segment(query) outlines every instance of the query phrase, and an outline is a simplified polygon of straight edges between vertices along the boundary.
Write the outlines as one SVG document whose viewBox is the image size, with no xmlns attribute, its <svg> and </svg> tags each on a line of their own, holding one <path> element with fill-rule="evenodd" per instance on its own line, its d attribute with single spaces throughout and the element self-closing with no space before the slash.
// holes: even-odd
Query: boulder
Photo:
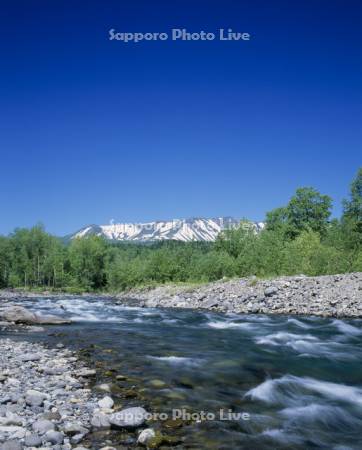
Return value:
<svg viewBox="0 0 362 450">
<path fill-rule="evenodd" d="M 40 315 L 33 313 L 27 309 L 21 306 L 11 306 L 6 308 L 0 313 L 2 318 L 9 322 L 28 324 L 65 324 L 70 323 L 70 321 L 56 316 L 50 315 Z"/>
<path fill-rule="evenodd" d="M 147 416 L 147 412 L 144 408 L 140 407 L 132 407 L 120 411 L 111 415 L 109 419 L 111 425 L 117 428 L 136 428 L 144 424 Z"/>
<path fill-rule="evenodd" d="M 36 322 L 34 322 L 38 324 L 51 325 L 56 325 L 69 324 L 72 322 L 68 319 L 65 319 L 57 316 L 51 315 L 36 315 Z"/>
<path fill-rule="evenodd" d="M 1 314 L 2 318 L 9 322 L 22 323 L 36 323 L 36 315 L 25 308 L 20 306 L 10 306 L 2 311 Z"/>
</svg>

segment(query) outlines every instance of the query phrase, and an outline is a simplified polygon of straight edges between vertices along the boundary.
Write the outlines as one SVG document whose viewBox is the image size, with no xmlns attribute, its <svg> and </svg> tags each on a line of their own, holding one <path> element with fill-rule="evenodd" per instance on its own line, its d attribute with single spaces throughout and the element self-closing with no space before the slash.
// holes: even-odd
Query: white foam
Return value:
<svg viewBox="0 0 362 450">
<path fill-rule="evenodd" d="M 322 381 L 307 377 L 298 377 L 290 375 L 286 375 L 277 379 L 270 379 L 265 381 L 256 387 L 248 391 L 245 396 L 268 403 L 279 403 L 294 406 L 304 406 L 300 404 L 305 396 L 305 391 L 309 391 L 309 394 L 317 394 L 322 396 L 329 400 L 336 400 L 362 406 L 362 389 L 356 387 L 324 381 Z"/>
<path fill-rule="evenodd" d="M 261 433 L 261 436 L 265 436 L 280 442 L 283 443 L 297 443 L 302 442 L 300 438 L 296 436 L 291 434 L 290 431 L 286 431 L 282 429 L 267 429 Z"/>
<path fill-rule="evenodd" d="M 317 423 L 326 429 L 338 429 L 346 433 L 352 429 L 360 429 L 362 423 L 358 417 L 351 415 L 347 409 L 336 405 L 334 400 L 328 404 L 315 403 L 311 403 L 307 405 L 295 407 L 288 407 L 279 412 L 281 416 L 285 417 L 288 422 L 294 423 L 298 422 L 299 426 L 316 426 Z M 324 399 L 317 398 L 320 403 Z"/>
<path fill-rule="evenodd" d="M 282 346 L 290 348 L 299 353 L 301 357 L 324 357 L 331 360 L 342 361 L 353 360 L 357 358 L 357 356 L 349 351 L 348 346 L 338 342 L 324 342 L 309 334 L 296 334 L 284 332 L 279 332 L 254 339 L 258 345 L 278 346 Z"/>
<path fill-rule="evenodd" d="M 306 329 L 310 329 L 311 327 L 311 326 L 295 318 L 288 318 L 287 321 L 289 323 L 291 323 L 301 328 Z"/>
<path fill-rule="evenodd" d="M 332 325 L 333 325 L 342 333 L 350 335 L 357 336 L 362 334 L 362 330 L 345 322 L 341 320 L 336 319 L 332 321 Z"/>
<path fill-rule="evenodd" d="M 172 365 L 179 365 L 196 366 L 201 364 L 201 361 L 196 359 L 184 357 L 174 356 L 163 356 L 161 357 L 149 356 L 149 358 L 155 360 L 164 362 L 168 363 Z"/>
<path fill-rule="evenodd" d="M 294 342 L 315 342 L 319 341 L 317 338 L 309 334 L 302 335 L 285 332 L 278 332 L 262 337 L 256 338 L 256 343 L 264 345 L 264 344 L 277 346 L 280 345 L 289 345 Z"/>
<path fill-rule="evenodd" d="M 237 328 L 247 330 L 253 330 L 255 329 L 255 325 L 247 322 L 239 323 L 223 321 L 213 321 L 207 323 L 207 326 L 217 329 L 233 329 Z"/>
</svg>

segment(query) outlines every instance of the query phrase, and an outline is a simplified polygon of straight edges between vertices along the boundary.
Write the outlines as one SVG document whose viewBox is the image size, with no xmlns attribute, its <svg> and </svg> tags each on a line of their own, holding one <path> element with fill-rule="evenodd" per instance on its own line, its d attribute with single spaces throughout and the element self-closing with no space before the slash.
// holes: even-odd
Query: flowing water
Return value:
<svg viewBox="0 0 362 450">
<path fill-rule="evenodd" d="M 123 406 L 143 405 L 149 410 L 169 415 L 184 412 L 183 420 L 161 423 L 162 431 L 177 437 L 183 442 L 177 448 L 218 449 L 362 449 L 362 321 L 327 319 L 307 317 L 253 315 L 226 315 L 188 310 L 153 309 L 118 306 L 112 300 L 79 298 L 26 299 L 21 303 L 41 313 L 52 313 L 71 318 L 75 322 L 68 326 L 47 327 L 47 334 L 32 334 L 31 338 L 64 343 L 68 346 L 82 350 L 91 363 L 103 370 L 98 381 L 114 381 L 119 386 L 119 400 Z M 209 420 L 194 420 L 201 418 L 202 412 L 209 413 Z M 124 375 L 125 379 L 116 381 L 116 375 Z M 230 411 L 244 415 L 226 416 Z M 200 414 L 190 418 L 187 413 Z"/>
</svg>

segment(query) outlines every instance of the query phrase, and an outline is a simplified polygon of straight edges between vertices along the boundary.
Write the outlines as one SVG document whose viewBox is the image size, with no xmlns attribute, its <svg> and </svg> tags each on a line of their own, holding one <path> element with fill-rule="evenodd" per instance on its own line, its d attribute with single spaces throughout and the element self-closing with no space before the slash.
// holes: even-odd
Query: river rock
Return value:
<svg viewBox="0 0 362 450">
<path fill-rule="evenodd" d="M 25 400 L 28 405 L 35 406 L 42 406 L 44 402 L 44 401 L 47 397 L 47 395 L 35 390 L 29 390 L 26 392 L 26 396 Z"/>
<path fill-rule="evenodd" d="M 1 318 L 9 322 L 28 324 L 63 324 L 70 323 L 70 321 L 56 316 L 50 315 L 43 316 L 33 313 L 27 309 L 21 306 L 10 306 L 2 310 L 0 314 Z"/>
<path fill-rule="evenodd" d="M 83 377 L 87 378 L 88 377 L 92 377 L 96 375 L 96 370 L 92 369 L 82 368 L 84 369 L 79 370 L 74 374 L 79 377 Z"/>
<path fill-rule="evenodd" d="M 117 428 L 136 428 L 142 425 L 145 421 L 147 416 L 147 412 L 144 408 L 140 407 L 132 407 L 120 411 L 111 415 L 109 419 L 111 425 Z"/>
<path fill-rule="evenodd" d="M 51 430 L 47 432 L 46 433 L 44 437 L 47 442 L 49 442 L 54 445 L 62 444 L 64 439 L 64 435 L 63 433 L 58 431 Z"/>
<path fill-rule="evenodd" d="M 141 431 L 136 442 L 144 446 L 147 446 L 148 442 L 153 438 L 157 435 L 156 434 L 155 431 L 151 428 Z"/>
<path fill-rule="evenodd" d="M 166 383 L 163 381 L 158 379 L 154 379 L 149 382 L 149 383 L 151 386 L 157 389 L 161 389 L 165 387 L 166 387 Z"/>
<path fill-rule="evenodd" d="M 113 405 L 114 407 L 114 402 L 112 398 L 108 396 L 105 396 L 104 398 L 98 401 L 98 404 L 100 408 L 105 409 L 112 409 Z"/>
<path fill-rule="evenodd" d="M 24 362 L 28 362 L 39 361 L 41 359 L 41 355 L 35 353 L 35 354 L 22 355 L 20 359 Z"/>
<path fill-rule="evenodd" d="M 30 447 L 38 447 L 42 445 L 42 439 L 36 434 L 32 434 L 25 437 L 25 439 L 24 444 L 25 442 L 25 446 Z"/>
<path fill-rule="evenodd" d="M 18 441 L 14 440 L 10 440 L 1 445 L 0 446 L 0 450 L 21 450 L 23 449 L 23 445 Z"/>
<path fill-rule="evenodd" d="M 23 419 L 19 416 L 16 414 L 15 414 L 8 410 L 6 413 L 5 417 L 0 417 L 0 425 L 5 426 L 22 426 L 23 424 Z M 12 396 L 11 400 L 13 401 L 14 399 Z"/>
<path fill-rule="evenodd" d="M 266 288 L 264 292 L 265 297 L 270 297 L 274 295 L 278 292 L 278 289 L 276 287 L 272 286 L 267 288 Z"/>
<path fill-rule="evenodd" d="M 54 430 L 55 426 L 54 423 L 48 420 L 39 420 L 35 422 L 34 422 L 32 426 L 33 430 L 39 434 L 42 435 L 46 433 L 47 431 Z"/>
<path fill-rule="evenodd" d="M 100 391 L 107 392 L 107 393 L 111 393 L 112 390 L 110 385 L 105 383 L 101 383 L 103 384 L 96 385 L 95 388 L 96 389 Z"/>
<path fill-rule="evenodd" d="M 1 312 L 1 317 L 7 321 L 11 322 L 20 323 L 36 323 L 36 315 L 25 308 L 20 306 L 10 306 Z"/>
<path fill-rule="evenodd" d="M 110 426 L 110 421 L 107 415 L 104 414 L 99 412 L 95 412 L 91 420 L 91 425 L 95 428 L 109 428 Z"/>
<path fill-rule="evenodd" d="M 68 319 L 65 319 L 57 316 L 51 315 L 36 315 L 36 324 L 51 325 L 56 325 L 69 324 L 72 322 Z"/>
<path fill-rule="evenodd" d="M 64 425 L 63 430 L 65 434 L 73 436 L 72 435 L 82 434 L 84 435 L 88 433 L 88 429 L 86 429 L 83 425 L 78 422 L 66 422 Z"/>
<path fill-rule="evenodd" d="M 218 299 L 212 298 L 208 300 L 207 300 L 202 303 L 202 306 L 205 308 L 213 308 L 218 306 L 220 302 Z"/>
</svg>

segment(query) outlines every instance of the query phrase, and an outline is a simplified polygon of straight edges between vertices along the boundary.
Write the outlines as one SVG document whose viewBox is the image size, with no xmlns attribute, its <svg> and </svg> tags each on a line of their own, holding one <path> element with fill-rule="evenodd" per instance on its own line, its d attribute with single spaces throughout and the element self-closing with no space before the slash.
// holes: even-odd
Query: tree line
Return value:
<svg viewBox="0 0 362 450">
<path fill-rule="evenodd" d="M 47 233 L 40 224 L 29 229 L 17 229 L 8 236 L 0 237 L 0 288 L 52 289 L 72 292 L 91 291 L 110 291 L 125 290 L 133 287 L 171 282 L 203 282 L 217 280 L 226 277 L 241 277 L 253 275 L 264 277 L 299 274 L 318 275 L 362 271 L 362 167 L 352 183 L 349 198 L 343 202 L 343 212 L 340 218 L 331 219 L 332 199 L 310 187 L 298 188 L 288 204 L 267 213 L 264 229 L 257 234 L 249 221 L 241 221 L 239 228 L 223 231 L 214 243 L 165 241 L 151 244 L 114 243 L 97 236 L 73 239 L 70 243 L 65 243 L 60 239 Z"/>
</svg>

